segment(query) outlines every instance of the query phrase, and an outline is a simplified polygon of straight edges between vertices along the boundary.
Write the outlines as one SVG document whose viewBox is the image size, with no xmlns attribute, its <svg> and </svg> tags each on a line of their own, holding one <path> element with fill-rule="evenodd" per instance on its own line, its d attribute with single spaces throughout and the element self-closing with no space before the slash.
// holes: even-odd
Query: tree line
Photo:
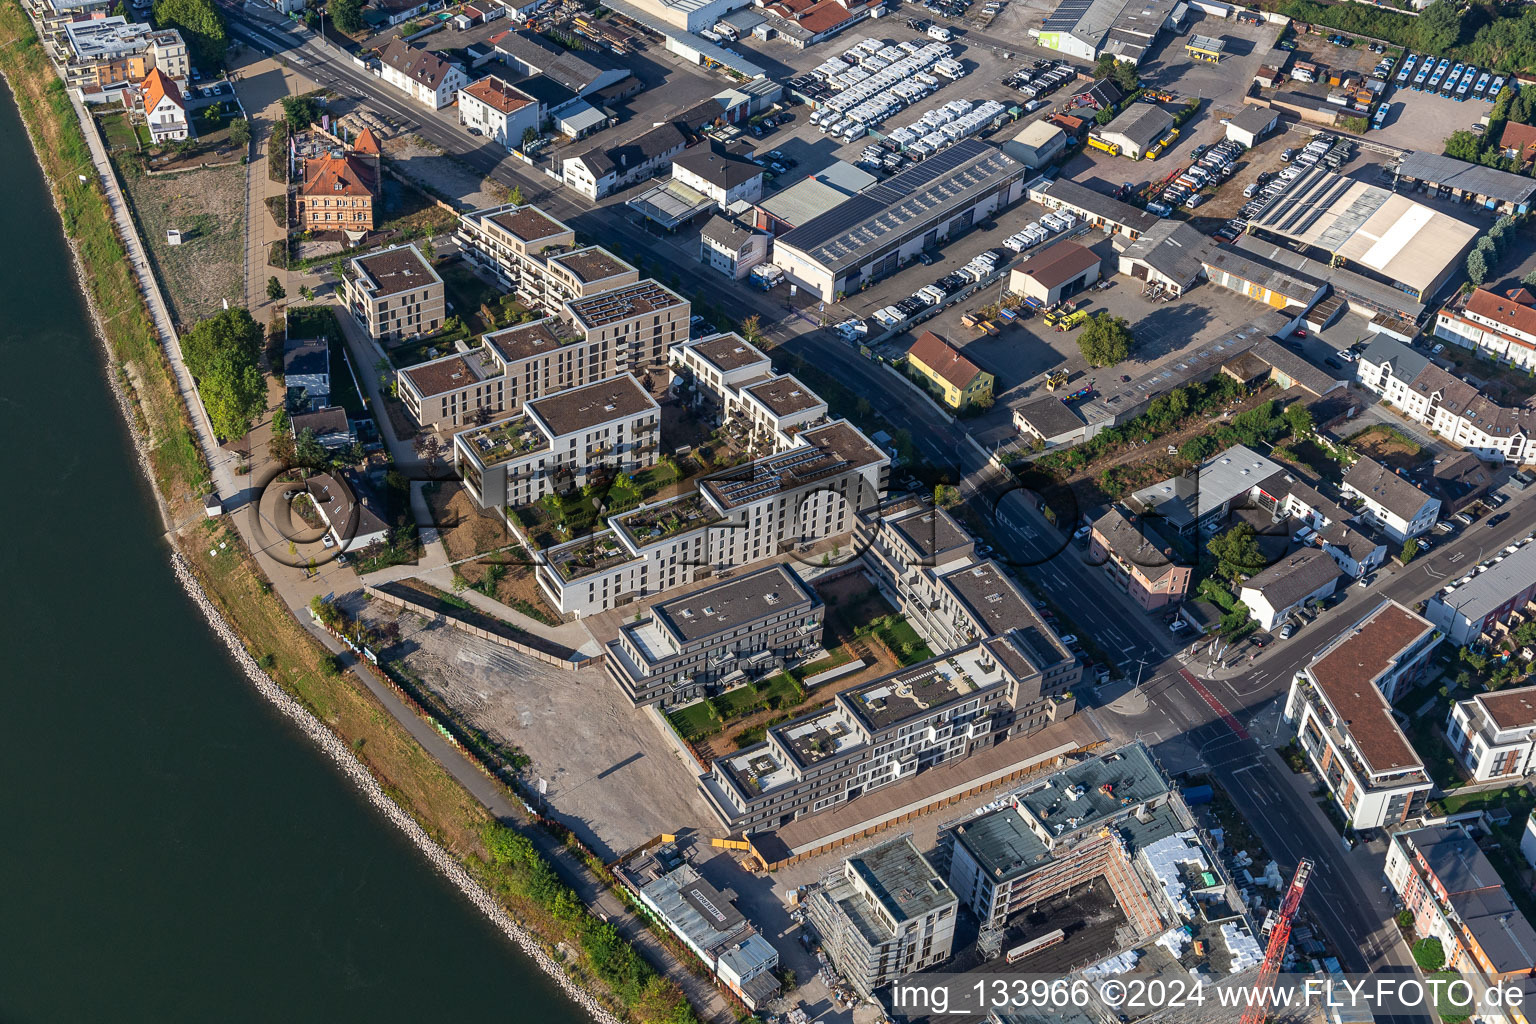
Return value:
<svg viewBox="0 0 1536 1024">
<path fill-rule="evenodd" d="M 1518 3 L 1501 3 L 1489 0 L 1472 3 L 1463 12 L 1453 0 L 1436 0 L 1417 17 L 1388 9 L 1357 3 L 1324 3 L 1319 0 L 1288 0 L 1277 7 L 1277 12 L 1303 23 L 1323 26 L 1391 42 L 1414 51 L 1447 57 L 1505 73 L 1536 69 L 1536 7 Z"/>
</svg>

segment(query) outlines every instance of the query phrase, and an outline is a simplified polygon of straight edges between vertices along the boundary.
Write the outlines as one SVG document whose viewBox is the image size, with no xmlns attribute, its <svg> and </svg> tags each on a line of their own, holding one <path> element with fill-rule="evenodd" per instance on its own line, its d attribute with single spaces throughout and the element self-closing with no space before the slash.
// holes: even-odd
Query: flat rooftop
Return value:
<svg viewBox="0 0 1536 1024">
<path fill-rule="evenodd" d="M 919 919 L 938 908 L 958 902 L 956 896 L 916 848 L 909 836 L 902 837 L 848 857 L 848 868 L 861 879 L 897 923 Z"/>
<path fill-rule="evenodd" d="M 680 533 L 703 528 L 721 521 L 722 516 L 696 491 L 690 491 L 675 497 L 643 505 L 631 511 L 610 517 L 610 526 L 624 534 L 638 548 L 661 542 Z"/>
<path fill-rule="evenodd" d="M 353 263 L 374 285 L 370 293 L 375 297 L 385 297 L 435 284 L 441 286 L 441 279 L 436 272 L 423 258 L 412 244 L 388 249 L 381 252 L 354 258 Z"/>
<path fill-rule="evenodd" d="M 800 433 L 801 444 L 787 450 L 757 459 L 701 481 L 700 488 L 707 493 L 724 509 L 733 509 L 761 499 L 821 481 L 843 472 L 855 470 L 885 457 L 854 428 L 843 421 L 837 421 L 829 425 Z"/>
<path fill-rule="evenodd" d="M 1013 580 L 992 560 L 955 569 L 942 577 L 941 584 L 950 590 L 980 626 L 983 634 L 989 636 L 1013 632 L 1039 668 L 1043 670 L 1072 659 L 1071 653 L 1062 646 L 1059 639 L 1045 625 Z"/>
<path fill-rule="evenodd" d="M 803 602 L 819 603 L 790 567 L 781 563 L 748 574 L 711 585 L 687 595 L 656 605 L 652 610 L 685 644 L 726 633 L 781 612 Z"/>
<path fill-rule="evenodd" d="M 623 286 L 573 301 L 567 304 L 572 313 L 582 325 L 591 329 L 680 306 L 687 307 L 689 303 L 651 278 L 632 285 Z"/>
<path fill-rule="evenodd" d="M 603 423 L 648 412 L 659 412 L 659 408 L 648 392 L 629 374 L 622 374 L 588 385 L 564 390 L 526 403 L 524 408 L 539 419 L 557 437 L 575 433 Z"/>
<path fill-rule="evenodd" d="M 843 709 L 835 705 L 830 708 L 773 728 L 773 734 L 803 768 L 810 768 L 822 761 L 844 753 L 863 744 L 862 736 L 853 729 Z"/>
<path fill-rule="evenodd" d="M 826 403 L 814 392 L 792 375 L 786 374 L 744 389 L 764 405 L 771 413 L 780 418 L 791 416 L 819 407 L 825 409 Z"/>
<path fill-rule="evenodd" d="M 510 207 L 491 213 L 483 218 L 526 244 L 568 233 L 572 230 L 535 207 L 526 205 L 519 207 Z"/>
<path fill-rule="evenodd" d="M 1330 703 L 1368 770 L 1379 773 L 1398 773 L 1422 769 L 1422 762 L 1398 725 L 1387 700 L 1378 687 L 1378 679 L 1395 665 L 1400 656 L 1435 628 L 1427 620 L 1395 602 L 1385 601 L 1353 626 L 1347 628 L 1316 655 L 1306 670 Z"/>
<path fill-rule="evenodd" d="M 629 272 L 635 272 L 636 268 L 615 256 L 600 246 L 591 246 L 554 257 L 549 262 L 565 269 L 580 282 L 588 284 Z"/>
<path fill-rule="evenodd" d="M 503 361 L 509 364 L 547 352 L 578 339 L 574 336 L 565 336 L 560 332 L 563 326 L 560 322 L 552 317 L 529 323 L 511 327 L 485 334 L 482 339 L 483 343 L 493 348 Z"/>
<path fill-rule="evenodd" d="M 973 542 L 973 538 L 945 511 L 920 505 L 911 511 L 889 520 L 891 526 L 921 557 L 931 562 L 941 553 L 953 550 Z"/>
<path fill-rule="evenodd" d="M 844 697 L 849 707 L 873 732 L 886 729 L 900 722 L 957 700 L 968 698 L 980 691 L 1004 682 L 1006 677 L 992 658 L 977 644 L 941 656 L 881 678 L 847 692 Z"/>
<path fill-rule="evenodd" d="M 461 389 L 485 379 L 492 368 L 488 364 L 485 356 L 477 351 L 464 354 L 454 354 L 406 368 L 399 371 L 423 397 L 432 397 Z"/>
<path fill-rule="evenodd" d="M 768 357 L 735 333 L 725 333 L 705 338 L 693 343 L 689 347 L 723 374 L 768 361 Z"/>
</svg>

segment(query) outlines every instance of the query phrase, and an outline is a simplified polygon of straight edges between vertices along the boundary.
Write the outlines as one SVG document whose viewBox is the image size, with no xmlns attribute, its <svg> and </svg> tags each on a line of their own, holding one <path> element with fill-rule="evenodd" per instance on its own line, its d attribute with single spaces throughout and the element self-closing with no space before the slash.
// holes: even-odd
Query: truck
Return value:
<svg viewBox="0 0 1536 1024">
<path fill-rule="evenodd" d="M 1091 148 L 1097 149 L 1105 152 L 1112 156 L 1118 156 L 1121 150 L 1118 144 L 1110 142 L 1091 133 L 1087 140 L 1087 145 Z"/>
<path fill-rule="evenodd" d="M 1045 383 L 1047 390 L 1054 391 L 1064 386 L 1068 382 L 1069 374 L 1066 370 L 1059 370 L 1050 374 Z"/>
<path fill-rule="evenodd" d="M 1086 310 L 1077 310 L 1065 315 L 1055 325 L 1056 332 L 1067 332 L 1080 326 L 1088 320 L 1088 314 Z"/>
</svg>

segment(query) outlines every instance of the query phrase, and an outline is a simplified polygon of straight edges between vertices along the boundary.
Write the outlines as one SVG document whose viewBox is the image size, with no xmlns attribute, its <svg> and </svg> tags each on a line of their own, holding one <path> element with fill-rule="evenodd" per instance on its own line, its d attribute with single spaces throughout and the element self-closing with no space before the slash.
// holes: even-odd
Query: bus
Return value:
<svg viewBox="0 0 1536 1024">
<path fill-rule="evenodd" d="M 1064 932 L 1059 928 L 1013 948 L 1009 950 L 1006 956 L 1006 962 L 1011 964 L 1028 957 L 1042 950 L 1061 943 L 1065 937 Z"/>
</svg>

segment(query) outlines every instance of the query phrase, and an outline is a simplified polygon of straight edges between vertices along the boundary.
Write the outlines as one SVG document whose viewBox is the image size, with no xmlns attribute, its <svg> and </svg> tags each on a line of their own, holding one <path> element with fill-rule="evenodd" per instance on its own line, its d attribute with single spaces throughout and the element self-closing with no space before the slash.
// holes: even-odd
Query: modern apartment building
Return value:
<svg viewBox="0 0 1536 1024">
<path fill-rule="evenodd" d="M 1479 573 L 1470 571 L 1468 577 L 1448 583 L 1426 603 L 1425 615 L 1457 646 L 1466 646 L 1486 634 L 1493 634 L 1499 623 L 1524 610 L 1536 596 L 1536 542 L 1524 541 L 1497 556 L 1498 561 Z"/>
<path fill-rule="evenodd" d="M 1443 439 L 1493 461 L 1520 464 L 1536 462 L 1536 408 L 1529 403 L 1514 407 L 1502 406 L 1480 393 L 1478 389 L 1433 363 L 1428 354 L 1378 333 L 1355 365 L 1358 382 L 1393 405 L 1398 413 L 1431 429 Z"/>
<path fill-rule="evenodd" d="M 1442 636 L 1429 621 L 1393 601 L 1386 601 L 1325 645 L 1293 679 L 1285 707 L 1285 720 L 1294 726 L 1304 755 L 1353 829 L 1368 829 L 1404 823 L 1421 817 L 1432 785 L 1421 761 L 1394 718 L 1390 701 L 1410 685 Z"/>
<path fill-rule="evenodd" d="M 1028 647 L 1030 659 L 1041 673 L 1042 694 L 1055 699 L 1064 698 L 1082 679 L 1083 665 L 996 562 L 979 560 L 971 537 L 951 516 L 913 499 L 897 499 L 861 514 L 853 543 L 881 589 L 934 650 L 946 650 L 1011 631 Z M 1026 723 L 1032 729 L 1043 723 L 1039 720 Z"/>
<path fill-rule="evenodd" d="M 831 706 L 769 728 L 764 741 L 714 761 L 700 782 L 707 801 L 720 820 L 734 831 L 773 831 L 804 815 L 825 811 L 927 770 L 967 758 L 1014 735 L 1034 730 L 1024 723 L 1055 721 L 1070 715 L 1073 705 L 1047 697 L 1041 690 L 1041 671 L 1031 658 L 1032 646 L 1018 630 L 970 644 L 835 695 Z"/>
<path fill-rule="evenodd" d="M 1150 527 L 1136 524 L 1114 508 L 1092 524 L 1090 555 L 1093 562 L 1102 566 L 1104 573 L 1131 596 L 1142 609 L 1151 611 L 1182 602 L 1186 596 L 1192 573 L 1192 567 L 1175 563 L 1170 546 Z"/>
<path fill-rule="evenodd" d="M 1070 766 L 1011 794 L 1006 807 L 962 821 L 942 831 L 938 840 L 948 854 L 948 881 L 958 898 L 985 926 L 1000 927 L 1016 914 L 1054 896 L 1102 878 L 1115 895 L 1131 927 L 1144 939 L 1161 933 L 1166 922 L 1146 884 L 1138 876 L 1134 858 L 1154 843 L 1193 829 L 1194 822 L 1186 806 L 1157 767 L 1144 745 L 1139 741 Z"/>
<path fill-rule="evenodd" d="M 354 258 L 350 262 L 352 273 L 343 280 L 343 294 L 347 307 L 359 324 L 376 340 L 391 341 L 431 334 L 441 329 L 446 317 L 443 281 L 412 242 Z"/>
<path fill-rule="evenodd" d="M 1513 366 L 1536 370 L 1536 309 L 1527 293 L 1523 302 L 1479 287 L 1463 300 L 1447 306 L 1438 312 L 1434 326 L 1434 336 L 1461 346 L 1480 350 Z"/>
<path fill-rule="evenodd" d="M 619 637 L 607 644 L 605 664 L 608 674 L 636 707 L 652 703 L 664 707 L 680 704 L 746 683 L 783 668 L 786 663 L 820 647 L 824 612 L 820 600 L 788 564 L 774 564 L 650 606 L 649 613 L 621 625 Z"/>
<path fill-rule="evenodd" d="M 454 434 L 453 446 L 455 463 L 467 489 L 482 508 L 502 508 L 528 505 L 550 493 L 566 491 L 620 473 L 634 473 L 654 466 L 658 456 L 660 411 L 656 403 L 632 376 L 626 374 L 556 392 L 525 403 L 522 414 Z"/>
<path fill-rule="evenodd" d="M 567 614 L 585 615 L 624 605 L 642 597 L 692 583 L 718 571 L 733 570 L 782 553 L 800 550 L 851 532 L 856 512 L 876 505 L 885 489 L 890 458 L 847 421 L 837 420 L 798 435 L 796 446 L 702 479 L 697 490 L 610 517 L 608 530 L 540 552 L 537 580 L 554 607 Z"/>
<path fill-rule="evenodd" d="M 1388 467 L 1366 456 L 1360 456 L 1355 463 L 1345 469 L 1340 487 L 1345 496 L 1358 498 L 1364 505 L 1363 517 L 1398 542 L 1427 533 L 1435 524 L 1440 514 L 1440 501 Z"/>
<path fill-rule="evenodd" d="M 103 102 L 119 98 L 124 87 L 140 84 L 153 69 L 184 84 L 191 72 L 188 47 L 176 29 L 154 30 L 147 23 L 129 22 L 121 14 L 108 17 L 62 23 L 62 45 L 49 48 L 64 71 L 66 86 L 88 101 Z"/>
<path fill-rule="evenodd" d="M 743 387 L 765 380 L 774 374 L 771 362 L 766 355 L 735 333 L 724 333 L 684 342 L 671 350 L 669 358 L 675 373 L 683 378 L 684 396 L 696 409 L 713 411 L 722 422 L 731 411 Z"/>
<path fill-rule="evenodd" d="M 520 301 L 553 312 L 544 302 L 544 266 L 548 255 L 567 251 L 575 247 L 575 235 L 572 229 L 533 206 L 508 204 L 462 214 L 456 237 L 465 258 L 480 271 L 494 278 L 501 286 L 514 293 Z"/>
<path fill-rule="evenodd" d="M 1453 823 L 1394 833 L 1390 838 L 1384 873 L 1406 909 L 1413 914 L 1415 935 L 1438 937 L 1446 958 L 1446 968 L 1471 983 L 1475 991 L 1504 980 L 1520 984 L 1536 969 L 1536 931 L 1511 899 L 1496 869 L 1461 825 Z M 1513 1022 L 1526 1019 L 1506 1015 L 1491 1019 Z"/>
<path fill-rule="evenodd" d="M 1475 782 L 1520 778 L 1536 770 L 1536 685 L 1479 694 L 1453 705 L 1446 727 L 1446 735 L 1459 761 Z"/>
<path fill-rule="evenodd" d="M 742 387 L 732 405 L 728 422 L 733 430 L 740 429 L 752 450 L 771 452 L 783 450 L 793 445 L 795 437 L 801 430 L 827 422 L 828 405 L 822 398 L 792 375 L 784 374 Z"/>
<path fill-rule="evenodd" d="M 584 333 L 588 341 L 606 345 L 613 351 L 618 371 L 638 373 L 666 366 L 668 349 L 688 338 L 691 310 L 689 302 L 652 279 L 637 282 L 569 301 L 564 304 L 564 318 Z"/>
<path fill-rule="evenodd" d="M 897 979 L 942 963 L 951 955 L 959 899 L 906 835 L 845 858 L 839 869 L 811 888 L 803 901 L 807 921 L 821 939 L 823 949 L 840 975 L 864 998 Z"/>
</svg>

